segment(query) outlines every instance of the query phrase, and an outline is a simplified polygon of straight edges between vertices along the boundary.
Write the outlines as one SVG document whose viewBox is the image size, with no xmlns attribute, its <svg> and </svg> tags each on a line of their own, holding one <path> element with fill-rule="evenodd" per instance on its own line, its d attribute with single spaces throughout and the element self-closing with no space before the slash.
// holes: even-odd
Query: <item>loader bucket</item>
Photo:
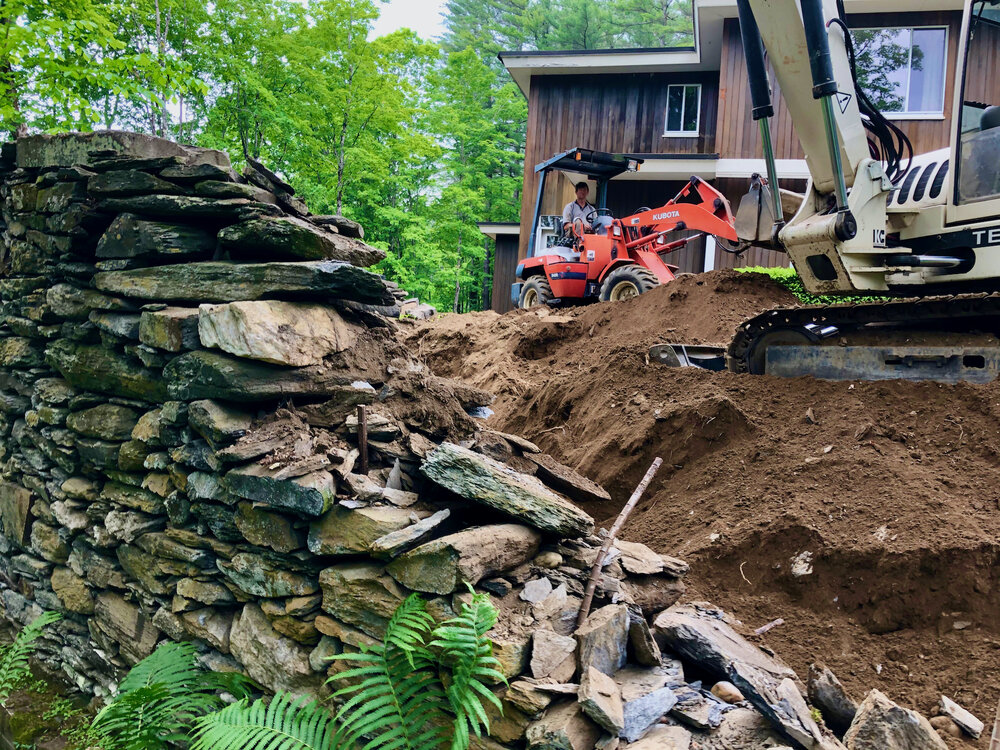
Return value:
<svg viewBox="0 0 1000 750">
<path fill-rule="evenodd" d="M 772 196 L 769 188 L 762 183 L 760 179 L 752 178 L 749 192 L 743 196 L 740 201 L 734 223 L 737 234 L 741 241 L 761 245 L 771 244 L 775 221 Z"/>
</svg>

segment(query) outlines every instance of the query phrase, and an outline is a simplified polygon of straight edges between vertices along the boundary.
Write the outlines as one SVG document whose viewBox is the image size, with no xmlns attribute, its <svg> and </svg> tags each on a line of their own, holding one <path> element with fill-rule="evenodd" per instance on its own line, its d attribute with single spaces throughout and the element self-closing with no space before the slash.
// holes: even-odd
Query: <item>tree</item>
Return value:
<svg viewBox="0 0 1000 750">
<path fill-rule="evenodd" d="M 851 30 L 855 50 L 858 84 L 879 110 L 884 112 L 901 111 L 905 108 L 905 86 L 907 65 L 917 70 L 922 69 L 922 54 L 918 46 L 914 48 L 911 63 L 909 38 L 907 30 L 871 28 Z M 904 43 L 900 32 L 907 35 Z"/>
</svg>

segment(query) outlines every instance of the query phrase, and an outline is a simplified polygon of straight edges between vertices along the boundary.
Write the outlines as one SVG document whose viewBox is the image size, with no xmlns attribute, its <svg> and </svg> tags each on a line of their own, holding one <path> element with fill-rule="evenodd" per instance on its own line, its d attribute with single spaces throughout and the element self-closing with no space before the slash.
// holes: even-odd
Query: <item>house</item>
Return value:
<svg viewBox="0 0 1000 750">
<path fill-rule="evenodd" d="M 488 231 L 497 241 L 493 302 L 494 310 L 505 311 L 513 307 L 508 293 L 517 259 L 527 256 L 538 181 L 534 166 L 557 153 L 577 146 L 643 158 L 640 171 L 619 176 L 608 191 L 608 205 L 616 216 L 627 215 L 638 207 L 662 205 L 694 174 L 706 179 L 726 195 L 735 211 L 753 172 L 766 173 L 757 123 L 752 120 L 736 0 L 694 0 L 694 46 L 686 48 L 505 52 L 499 58 L 528 101 L 526 152 L 520 227 L 489 225 Z M 858 72 L 890 119 L 898 120 L 918 153 L 948 146 L 962 0 L 844 0 L 849 22 L 867 70 Z M 804 155 L 772 75 L 776 113 L 770 124 L 781 187 L 803 192 L 808 175 Z M 737 258 L 708 240 L 692 243 L 670 257 L 683 273 L 746 265 L 788 265 L 785 254 L 753 248 Z M 572 197 L 571 180 L 563 178 L 546 185 L 541 214 L 555 216 Z"/>
</svg>

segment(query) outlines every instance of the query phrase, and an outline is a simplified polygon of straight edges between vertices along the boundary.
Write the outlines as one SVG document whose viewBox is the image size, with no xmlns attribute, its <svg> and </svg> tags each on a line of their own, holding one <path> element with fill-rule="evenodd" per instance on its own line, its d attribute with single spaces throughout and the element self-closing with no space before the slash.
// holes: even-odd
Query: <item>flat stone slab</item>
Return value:
<svg viewBox="0 0 1000 750">
<path fill-rule="evenodd" d="M 542 537 L 531 528 L 516 524 L 501 524 L 467 529 L 421 545 L 401 556 L 387 566 L 387 571 L 401 584 L 415 591 L 445 595 L 460 589 L 466 581 L 474 585 L 484 577 L 512 569 L 532 558 L 537 553 Z"/>
<path fill-rule="evenodd" d="M 325 357 L 352 347 L 357 339 L 357 330 L 345 321 L 334 308 L 324 305 L 274 300 L 236 302 L 220 305 L 201 304 L 197 328 L 202 346 L 220 349 L 232 355 L 280 365 L 305 366 L 321 363 Z"/>
<path fill-rule="evenodd" d="M 565 498 L 550 490 L 536 478 L 520 473 L 497 461 L 446 441 L 431 453 L 421 467 L 421 472 L 429 479 L 464 498 L 486 505 L 540 530 L 564 537 L 587 536 L 595 528 L 593 519 Z"/>
<path fill-rule="evenodd" d="M 450 517 L 451 513 L 449 509 L 442 509 L 432 515 L 401 529 L 388 533 L 372 542 L 369 548 L 369 553 L 376 558 L 387 560 L 391 560 L 425 541 L 443 528 Z"/>
<path fill-rule="evenodd" d="M 967 734 L 976 739 L 980 737 L 985 727 L 984 723 L 954 701 L 946 696 L 942 695 L 939 704 L 939 713 L 950 718 Z"/>
<path fill-rule="evenodd" d="M 151 159 L 173 157 L 180 164 L 188 165 L 207 164 L 224 169 L 231 169 L 229 156 L 221 151 L 185 146 L 166 139 L 138 133 L 108 130 L 86 133 L 70 133 L 51 135 L 36 135 L 19 138 L 16 143 L 16 165 L 21 168 L 35 168 L 87 164 L 93 160 L 92 152 L 103 152 L 127 159 Z"/>
<path fill-rule="evenodd" d="M 577 502 L 607 502 L 611 500 L 610 494 L 601 486 L 545 453 L 536 453 L 526 452 L 525 457 L 536 465 L 539 478 L 548 485 L 561 492 Z"/>
<path fill-rule="evenodd" d="M 308 548 L 313 554 L 337 556 L 365 554 L 376 540 L 392 532 L 396 532 L 412 524 L 413 511 L 392 507 L 369 507 L 350 509 L 336 504 L 321 518 L 310 525 L 308 540 Z M 430 514 L 426 511 L 417 513 L 418 517 L 425 517 Z"/>
<path fill-rule="evenodd" d="M 214 351 L 200 350 L 184 354 L 171 360 L 163 370 L 163 379 L 170 397 L 182 400 L 203 399 L 218 399 L 237 402 L 255 402 L 293 396 L 326 396 L 336 392 L 345 385 L 344 376 L 320 366 L 289 368 L 234 357 Z"/>
<path fill-rule="evenodd" d="M 255 464 L 234 469 L 225 474 L 225 483 L 231 494 L 267 507 L 295 511 L 306 516 L 321 516 L 330 506 L 335 489 L 335 480 L 327 471 L 320 471 L 291 479 L 275 479 L 266 467 Z"/>
<path fill-rule="evenodd" d="M 68 383 L 80 389 L 158 403 L 169 399 L 166 387 L 158 373 L 144 367 L 137 361 L 104 347 L 79 344 L 62 338 L 50 345 L 45 354 L 47 362 L 59 372 Z"/>
<path fill-rule="evenodd" d="M 220 231 L 218 237 L 220 245 L 234 257 L 300 260 L 340 260 L 362 267 L 374 265 L 385 258 L 385 252 L 370 246 L 356 239 L 326 230 L 300 218 L 289 216 L 277 217 L 261 217 L 232 225 Z"/>
<path fill-rule="evenodd" d="M 395 300 L 381 277 L 364 269 L 336 261 L 286 262 L 248 264 L 218 261 L 210 261 L 131 270 L 102 272 L 95 275 L 94 284 L 100 290 L 147 300 L 174 301 L 188 300 L 219 303 L 273 298 L 331 300 L 337 298 L 375 304 L 390 304 Z"/>
</svg>

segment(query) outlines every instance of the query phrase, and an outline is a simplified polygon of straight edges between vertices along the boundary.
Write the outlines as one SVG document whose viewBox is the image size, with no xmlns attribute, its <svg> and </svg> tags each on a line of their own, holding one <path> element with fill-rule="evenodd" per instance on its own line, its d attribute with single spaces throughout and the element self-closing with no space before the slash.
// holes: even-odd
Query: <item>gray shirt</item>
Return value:
<svg viewBox="0 0 1000 750">
<path fill-rule="evenodd" d="M 576 219 L 581 219 L 584 223 L 589 223 L 587 218 L 591 213 L 596 211 L 595 207 L 587 201 L 585 207 L 581 207 L 577 201 L 573 199 L 564 209 L 562 217 L 563 225 L 569 224 L 573 224 Z"/>
</svg>

